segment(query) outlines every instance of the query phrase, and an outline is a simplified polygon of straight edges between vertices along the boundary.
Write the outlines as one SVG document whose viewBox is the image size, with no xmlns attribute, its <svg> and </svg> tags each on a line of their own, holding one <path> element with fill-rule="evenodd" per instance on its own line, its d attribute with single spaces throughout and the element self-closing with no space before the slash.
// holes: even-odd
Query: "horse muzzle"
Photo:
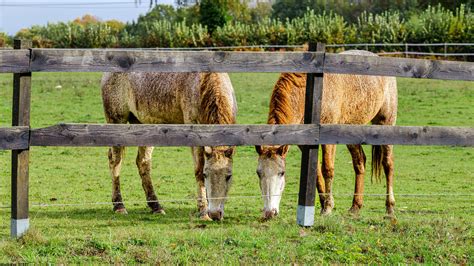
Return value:
<svg viewBox="0 0 474 266">
<path fill-rule="evenodd" d="M 278 210 L 275 208 L 274 208 L 270 210 L 264 210 L 263 213 L 263 217 L 266 219 L 271 219 L 277 216 L 278 214 Z"/>
<path fill-rule="evenodd" d="M 220 210 L 214 211 L 209 211 L 208 213 L 210 218 L 215 221 L 220 221 L 222 220 L 224 215 L 224 211 L 219 209 Z"/>
</svg>

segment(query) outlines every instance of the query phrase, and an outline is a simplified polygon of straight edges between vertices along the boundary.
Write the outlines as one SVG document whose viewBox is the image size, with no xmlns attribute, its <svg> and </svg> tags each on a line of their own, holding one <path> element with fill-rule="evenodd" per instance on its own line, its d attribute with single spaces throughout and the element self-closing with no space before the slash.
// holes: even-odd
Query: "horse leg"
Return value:
<svg viewBox="0 0 474 266">
<path fill-rule="evenodd" d="M 355 173 L 355 187 L 353 201 L 352 206 L 349 211 L 354 215 L 358 215 L 359 211 L 362 207 L 363 203 L 364 183 L 364 179 L 365 169 L 366 158 L 365 154 L 361 145 L 347 145 L 350 152 L 352 158 L 353 166 Z"/>
<path fill-rule="evenodd" d="M 123 202 L 120 190 L 120 174 L 122 162 L 123 157 L 124 147 L 111 147 L 108 153 L 109 163 L 109 167 L 112 178 L 112 198 L 113 208 L 114 212 L 123 214 L 127 214 L 127 212 Z"/>
<path fill-rule="evenodd" d="M 325 183 L 324 178 L 322 174 L 321 166 L 318 160 L 317 175 L 317 181 L 316 186 L 318 191 L 321 208 L 322 210 L 324 206 L 325 194 Z"/>
<path fill-rule="evenodd" d="M 153 149 L 153 147 L 138 147 L 138 152 L 136 160 L 136 164 L 142 181 L 142 186 L 144 190 L 146 197 L 148 205 L 152 210 L 152 213 L 163 214 L 165 213 L 163 209 L 158 200 L 153 188 L 153 185 L 151 179 L 151 160 Z"/>
<path fill-rule="evenodd" d="M 208 212 L 207 197 L 206 190 L 204 182 L 203 167 L 204 169 L 204 152 L 203 147 L 192 147 L 192 151 L 194 164 L 194 168 L 195 176 L 197 184 L 197 205 L 199 212 L 200 218 L 203 220 L 213 220 L 209 217 Z"/>
<path fill-rule="evenodd" d="M 393 156 L 393 145 L 382 145 L 382 163 L 384 171 L 386 178 L 386 213 L 388 217 L 395 217 L 394 212 L 395 200 L 393 190 L 394 167 Z"/>
<path fill-rule="evenodd" d="M 323 158 L 322 159 L 323 163 L 322 164 L 322 174 L 324 178 L 325 184 L 325 193 L 324 206 L 321 212 L 321 215 L 328 215 L 331 213 L 334 206 L 334 199 L 332 193 L 332 185 L 334 177 L 334 161 L 335 157 L 336 145 L 322 145 Z"/>
</svg>

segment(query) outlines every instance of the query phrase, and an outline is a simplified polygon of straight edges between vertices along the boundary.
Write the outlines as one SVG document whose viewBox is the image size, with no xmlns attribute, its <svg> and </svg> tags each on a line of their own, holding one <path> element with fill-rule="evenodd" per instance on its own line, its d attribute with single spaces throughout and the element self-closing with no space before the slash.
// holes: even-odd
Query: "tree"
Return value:
<svg viewBox="0 0 474 266">
<path fill-rule="evenodd" d="M 261 21 L 266 18 L 270 17 L 272 13 L 272 4 L 270 3 L 257 3 L 257 6 L 253 8 L 250 9 L 250 13 L 251 19 L 253 23 L 257 23 Z"/>
<path fill-rule="evenodd" d="M 144 22 L 150 22 L 162 20 L 167 20 L 173 22 L 177 21 L 177 13 L 173 6 L 169 5 L 160 4 L 155 6 L 148 12 L 144 15 L 140 15 L 137 22 L 139 23 Z"/>
<path fill-rule="evenodd" d="M 158 5 L 158 1 L 156 0 L 149 0 L 149 4 L 150 10 L 153 6 L 154 5 Z M 135 0 L 135 4 L 137 5 L 141 5 L 143 1 L 141 0 Z"/>
<path fill-rule="evenodd" d="M 232 21 L 237 21 L 247 23 L 251 22 L 251 16 L 249 8 L 247 2 L 249 1 L 245 0 L 220 0 L 219 2 L 226 8 L 227 14 L 231 17 Z"/>
<path fill-rule="evenodd" d="M 83 26 L 84 26 L 88 24 L 96 24 L 100 22 L 100 20 L 98 17 L 88 14 L 87 14 L 77 18 L 72 22 Z"/>
<path fill-rule="evenodd" d="M 315 8 L 316 1 L 308 0 L 277 0 L 273 6 L 273 10 L 272 17 L 284 20 L 288 18 L 290 19 L 300 17 L 305 13 L 308 8 L 314 9 L 317 14 L 319 10 Z"/>
<path fill-rule="evenodd" d="M 225 5 L 221 1 L 217 0 L 202 0 L 199 6 L 200 10 L 200 22 L 207 27 L 210 33 L 211 33 L 218 27 L 225 25 L 229 17 Z"/>
<path fill-rule="evenodd" d="M 191 25 L 200 23 L 200 18 L 199 5 L 191 5 L 193 6 L 185 7 L 178 7 L 177 12 L 177 21 L 181 22 L 182 21 L 186 21 L 186 24 L 190 26 Z"/>
<path fill-rule="evenodd" d="M 200 1 L 198 0 L 175 0 L 175 4 L 179 7 L 189 7 L 194 6 L 198 4 L 199 4 Z"/>
</svg>

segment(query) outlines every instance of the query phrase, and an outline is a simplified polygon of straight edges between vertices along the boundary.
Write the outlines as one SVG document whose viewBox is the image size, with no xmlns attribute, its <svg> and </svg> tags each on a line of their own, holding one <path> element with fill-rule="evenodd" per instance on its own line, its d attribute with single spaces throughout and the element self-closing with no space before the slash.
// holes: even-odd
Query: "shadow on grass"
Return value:
<svg viewBox="0 0 474 266">
<path fill-rule="evenodd" d="M 233 211 L 229 214 L 226 214 L 223 221 L 206 221 L 200 220 L 197 209 L 190 206 L 170 206 L 165 208 L 166 214 L 153 214 L 148 208 L 136 207 L 127 208 L 128 214 L 117 214 L 113 212 L 111 207 L 79 208 L 63 207 L 60 209 L 49 209 L 35 208 L 31 210 L 32 224 L 37 220 L 43 222 L 46 220 L 55 223 L 59 223 L 67 225 L 63 220 L 76 220 L 85 225 L 111 227 L 127 226 L 136 225 L 139 223 L 146 223 L 164 225 L 176 225 L 203 224 L 218 224 L 222 225 L 231 224 L 247 224 L 258 221 L 258 216 L 245 215 L 240 211 Z"/>
<path fill-rule="evenodd" d="M 170 223 L 185 222 L 189 222 L 190 219 L 198 219 L 196 210 L 191 207 L 170 207 L 166 208 L 166 214 L 152 214 L 149 209 L 137 207 L 127 208 L 128 214 L 118 214 L 113 212 L 111 207 L 101 206 L 103 207 L 81 208 L 64 207 L 53 209 L 35 208 L 31 210 L 31 216 L 37 218 L 64 219 L 105 221 L 113 220 L 119 222 L 142 221 L 153 221 L 165 224 Z"/>
</svg>

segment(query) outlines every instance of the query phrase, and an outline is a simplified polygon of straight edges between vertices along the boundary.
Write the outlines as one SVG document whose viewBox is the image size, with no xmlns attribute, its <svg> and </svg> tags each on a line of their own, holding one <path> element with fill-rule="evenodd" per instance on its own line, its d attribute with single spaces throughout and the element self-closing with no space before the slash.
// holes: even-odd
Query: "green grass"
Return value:
<svg viewBox="0 0 474 266">
<path fill-rule="evenodd" d="M 107 148 L 94 148 L 32 147 L 30 155 L 30 173 L 31 231 L 24 237 L 16 241 L 9 238 L 10 213 L 8 208 L 0 208 L 0 262 L 105 263 L 233 263 L 445 263 L 474 264 L 474 150 L 470 148 L 405 146 L 395 146 L 395 194 L 438 194 L 437 196 L 421 197 L 396 196 L 397 222 L 384 220 L 384 197 L 367 197 L 360 218 L 353 218 L 348 215 L 354 183 L 351 159 L 345 147 L 340 146 L 337 153 L 335 187 L 336 208 L 333 215 L 327 218 L 317 217 L 314 228 L 301 228 L 295 224 L 300 158 L 298 149 L 291 149 L 287 163 L 287 185 L 281 205 L 281 215 L 269 223 L 259 221 L 262 202 L 255 172 L 256 154 L 253 147 L 239 147 L 234 160 L 234 183 L 230 193 L 231 198 L 226 205 L 226 214 L 223 222 L 202 222 L 197 218 L 194 199 L 195 185 L 190 149 L 182 147 L 156 149 L 153 156 L 153 179 L 157 193 L 168 213 L 164 216 L 151 215 L 143 202 L 145 198 L 135 164 L 136 148 L 128 148 L 122 171 L 122 192 L 129 214 L 125 216 L 115 215 L 110 204 L 111 182 L 108 171 Z M 35 74 L 33 76 L 31 123 L 33 127 L 43 127 L 61 122 L 104 123 L 99 84 L 100 73 L 50 74 Z M 399 79 L 399 125 L 474 126 L 474 84 L 469 82 Z M 272 87 L 277 78 L 277 74 L 233 74 L 231 77 L 236 90 L 239 107 L 238 123 L 265 123 L 268 110 L 268 102 Z M 10 126 L 11 116 L 12 75 L 0 75 L 0 126 Z M 10 151 L 0 151 L 0 205 L 7 206 L 10 201 Z M 366 177 L 366 194 L 385 193 L 384 183 L 371 183 Z M 54 204 L 91 203 L 107 203 L 93 205 L 39 207 L 39 203 Z M 464 196 L 444 196 L 439 194 L 464 194 Z M 258 197 L 238 197 L 252 195 Z"/>
</svg>

